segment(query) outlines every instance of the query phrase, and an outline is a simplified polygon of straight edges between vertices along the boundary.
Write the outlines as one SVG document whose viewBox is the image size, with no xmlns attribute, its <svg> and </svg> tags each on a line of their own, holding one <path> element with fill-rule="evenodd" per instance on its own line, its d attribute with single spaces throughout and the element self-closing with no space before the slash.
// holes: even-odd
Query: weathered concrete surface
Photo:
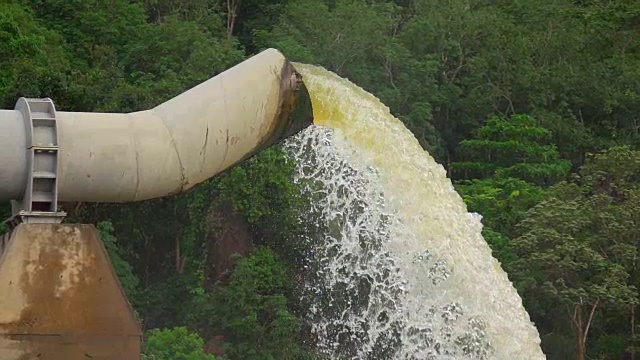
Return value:
<svg viewBox="0 0 640 360">
<path fill-rule="evenodd" d="M 99 359 L 138 360 L 140 356 L 140 345 L 141 331 L 114 272 L 96 229 L 90 225 L 50 224 L 21 224 L 14 231 L 0 258 L 0 360 L 25 360 L 29 359 L 50 360 Z"/>
</svg>

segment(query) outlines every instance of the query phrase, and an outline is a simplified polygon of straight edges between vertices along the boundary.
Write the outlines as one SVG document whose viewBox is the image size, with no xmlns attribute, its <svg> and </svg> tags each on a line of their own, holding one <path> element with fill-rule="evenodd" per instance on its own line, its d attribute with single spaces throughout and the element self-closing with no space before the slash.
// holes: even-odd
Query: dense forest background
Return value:
<svg viewBox="0 0 640 360">
<path fill-rule="evenodd" d="M 445 168 L 470 209 L 484 215 L 485 237 L 517 288 L 541 335 L 543 349 L 549 359 L 635 359 L 639 353 L 638 304 L 640 221 L 640 8 L 638 0 L 75 0 L 0 0 L 0 107 L 12 109 L 18 97 L 51 97 L 59 110 L 128 112 L 152 107 L 270 46 L 277 48 L 292 60 L 321 65 L 347 78 L 379 97 Z M 292 169 L 276 146 L 223 175 L 179 196 L 129 205 L 64 204 L 70 220 L 97 224 L 120 279 L 146 331 L 145 359 L 313 359 L 313 342 L 301 320 L 296 283 L 302 265 L 296 214 L 304 204 L 291 180 Z M 3 203 L 2 218 L 10 215 Z"/>
</svg>

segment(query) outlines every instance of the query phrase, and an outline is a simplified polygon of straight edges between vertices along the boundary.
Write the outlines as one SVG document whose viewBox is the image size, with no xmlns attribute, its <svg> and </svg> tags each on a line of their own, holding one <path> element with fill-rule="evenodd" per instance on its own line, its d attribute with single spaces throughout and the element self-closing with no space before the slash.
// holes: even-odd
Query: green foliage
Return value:
<svg viewBox="0 0 640 360">
<path fill-rule="evenodd" d="M 219 287 L 208 297 L 202 298 L 196 307 L 204 310 L 203 314 L 196 314 L 201 326 L 213 328 L 223 334 L 226 341 L 225 350 L 230 359 L 246 360 L 269 359 L 297 359 L 305 354 L 299 342 L 300 338 L 301 320 L 291 313 L 288 309 L 287 295 L 293 291 L 295 285 L 291 280 L 287 269 L 269 248 L 258 248 L 247 258 L 239 260 L 228 284 Z"/>
<path fill-rule="evenodd" d="M 623 359 L 626 353 L 628 340 L 624 335 L 618 334 L 603 334 L 597 338 L 593 345 L 593 348 L 589 350 L 593 358 L 605 358 L 617 359 L 615 358 Z"/>
<path fill-rule="evenodd" d="M 509 118 L 495 116 L 488 119 L 484 125 L 476 130 L 474 139 L 462 140 L 457 151 L 461 161 L 451 164 L 452 177 L 465 180 L 456 180 L 456 188 L 463 198 L 469 210 L 481 214 L 485 228 L 483 232 L 486 240 L 492 248 L 497 259 L 506 264 L 516 259 L 509 238 L 516 236 L 515 226 L 524 219 L 527 211 L 545 198 L 545 190 L 542 186 L 554 183 L 564 178 L 570 170 L 570 162 L 561 159 L 554 144 L 550 144 L 551 132 L 535 123 L 532 117 L 525 115 L 515 115 Z"/>
<path fill-rule="evenodd" d="M 537 125 L 532 117 L 525 115 L 515 115 L 508 119 L 496 116 L 487 120 L 485 124 L 475 132 L 475 139 L 461 141 L 458 149 L 459 155 L 463 161 L 451 164 L 453 177 L 466 179 L 483 178 L 494 176 L 500 178 L 515 177 L 533 184 L 542 185 L 550 185 L 564 179 L 571 166 L 568 161 L 561 159 L 555 145 L 549 143 L 551 139 L 551 133 L 546 129 Z"/>
<path fill-rule="evenodd" d="M 501 262 L 503 266 L 507 265 L 517 259 L 510 239 L 506 236 L 499 232 L 495 231 L 489 227 L 485 226 L 483 229 L 482 234 L 486 242 L 488 243 L 492 250 L 493 256 Z"/>
<path fill-rule="evenodd" d="M 139 283 L 137 276 L 133 274 L 131 265 L 120 256 L 117 239 L 113 234 L 114 230 L 112 223 L 108 221 L 103 221 L 97 224 L 97 230 L 106 250 L 112 265 L 122 287 L 129 299 L 134 299 L 136 294 Z"/>
<path fill-rule="evenodd" d="M 145 325 L 152 328 L 159 327 L 172 327 L 185 322 L 190 310 L 182 305 L 190 302 L 194 295 L 203 291 L 204 284 L 203 273 L 205 265 L 208 260 L 206 219 L 211 200 L 212 182 L 206 182 L 179 196 L 131 204 L 126 206 L 118 205 L 101 206 L 96 209 L 87 208 L 87 210 L 99 211 L 99 217 L 109 217 L 117 230 L 118 238 L 123 239 L 119 246 L 121 255 L 131 263 L 134 273 L 138 274 L 142 285 L 135 303 L 145 321 Z M 87 216 L 84 221 L 92 220 Z M 86 211 L 90 215 L 94 211 Z"/>
<path fill-rule="evenodd" d="M 251 158 L 244 164 L 230 170 L 216 181 L 221 200 L 231 202 L 236 210 L 245 215 L 248 221 L 253 224 L 267 218 L 272 218 L 293 207 L 291 202 L 296 200 L 296 187 L 290 182 L 293 171 L 293 164 L 287 163 L 281 150 L 277 148 L 270 148 Z"/>
<path fill-rule="evenodd" d="M 633 192 L 638 189 L 640 182 L 638 175 L 640 172 L 640 152 L 634 150 L 627 146 L 620 146 L 604 150 L 596 154 L 590 155 L 584 166 L 580 169 L 580 173 L 582 184 L 587 191 L 606 194 L 617 199 L 629 192 Z"/>
<path fill-rule="evenodd" d="M 252 227 L 259 244 L 268 245 L 272 248 L 290 265 L 294 265 L 298 256 L 303 252 L 300 234 L 300 225 L 297 220 L 299 212 L 304 208 L 305 200 L 301 198 L 298 185 L 293 183 L 294 164 L 286 160 L 282 151 L 277 145 L 249 159 L 243 164 L 230 170 L 225 174 L 214 180 L 218 193 L 218 201 L 228 201 L 234 209 L 244 216 Z"/>
<path fill-rule="evenodd" d="M 186 327 L 177 327 L 170 329 L 156 329 L 149 331 L 144 345 L 142 357 L 143 360 L 215 360 L 215 356 L 204 353 L 204 341 L 198 334 L 191 332 Z"/>
<path fill-rule="evenodd" d="M 636 297 L 635 290 L 627 285 L 628 275 L 624 266 L 635 261 L 635 249 L 632 244 L 618 243 L 607 243 L 606 232 L 610 231 L 609 226 L 621 226 L 616 224 L 602 224 L 603 219 L 616 220 L 608 208 L 610 204 L 606 199 L 596 198 L 580 201 L 562 201 L 553 197 L 531 209 L 527 218 L 521 224 L 523 235 L 514 241 L 519 257 L 516 266 L 544 275 L 542 282 L 536 286 L 544 295 L 552 296 L 564 305 L 571 305 L 594 302 L 598 300 L 621 306 L 633 303 Z"/>
<path fill-rule="evenodd" d="M 460 181 L 456 183 L 456 188 L 463 198 L 470 211 L 477 212 L 483 216 L 483 224 L 505 235 L 513 235 L 515 227 L 525 216 L 526 211 L 545 198 L 545 191 L 540 187 L 520 179 L 509 177 L 491 177 L 486 179 L 476 179 L 468 181 Z"/>
<path fill-rule="evenodd" d="M 155 106 L 159 101 L 168 99 L 191 87 L 217 74 L 243 60 L 243 53 L 235 48 L 237 44 L 232 40 L 211 38 L 201 25 L 191 22 L 177 21 L 171 16 L 161 25 L 142 24 L 131 39 L 136 40 L 127 46 L 127 56 L 122 62 L 126 81 L 114 93 L 108 104 L 103 108 L 107 110 L 132 111 Z"/>
<path fill-rule="evenodd" d="M 0 7 L 0 105 L 4 108 L 13 108 L 18 96 L 45 96 L 60 94 L 66 82 L 66 73 L 69 65 L 66 56 L 60 47 L 61 39 L 57 33 L 41 26 L 30 10 L 14 2 L 4 2 Z"/>
<path fill-rule="evenodd" d="M 592 314 L 600 314 L 604 310 L 627 311 L 638 304 L 638 293 L 634 278 L 637 265 L 637 240 L 640 235 L 640 217 L 636 214 L 640 203 L 638 183 L 640 176 L 639 152 L 626 147 L 616 147 L 590 157 L 572 183 L 560 183 L 550 191 L 551 197 L 530 209 L 519 227 L 522 235 L 512 242 L 519 258 L 512 263 L 512 272 L 529 308 L 539 313 L 538 305 L 545 307 L 544 311 L 552 315 L 555 307 L 559 314 L 563 313 L 578 339 L 586 338 L 592 326 Z M 586 344 L 577 350 L 584 355 Z"/>
<path fill-rule="evenodd" d="M 19 84 L 9 83 L 6 93 L 0 85 L 0 100 L 11 107 L 18 96 L 48 96 L 54 98 L 58 109 L 81 111 L 132 111 L 151 107 L 220 72 L 241 60 L 244 56 L 233 39 L 211 37 L 211 33 L 222 33 L 223 25 L 202 19 L 220 19 L 215 7 L 204 12 L 180 7 L 174 10 L 182 12 L 167 15 L 161 23 L 148 24 L 144 8 L 140 3 L 120 0 L 110 2 L 91 0 L 77 2 L 55 1 L 25 1 L 30 8 L 15 4 L 5 19 L 6 27 L 11 42 L 24 47 L 29 47 L 29 51 L 7 48 L 12 53 L 1 57 L 13 65 L 1 67 L 12 72 L 21 80 Z M 32 13 L 38 18 L 38 23 L 30 17 Z M 24 68 L 17 65 L 23 63 L 30 67 Z M 17 27 L 26 34 L 16 33 Z M 48 86 L 41 89 L 33 85 Z M 13 76 L 1 76 L 10 80 Z M 39 28 L 41 23 L 46 29 Z"/>
</svg>

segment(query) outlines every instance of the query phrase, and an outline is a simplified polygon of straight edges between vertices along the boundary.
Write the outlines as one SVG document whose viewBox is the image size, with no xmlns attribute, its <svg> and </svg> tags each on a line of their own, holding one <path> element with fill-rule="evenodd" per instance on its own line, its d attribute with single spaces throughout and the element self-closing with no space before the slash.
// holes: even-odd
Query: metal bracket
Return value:
<svg viewBox="0 0 640 360">
<path fill-rule="evenodd" d="M 21 200 L 12 201 L 12 218 L 6 221 L 12 228 L 19 223 L 60 223 L 67 214 L 58 210 L 58 161 L 59 149 L 55 106 L 51 98 L 20 98 L 17 102 L 15 107 L 22 115 L 25 124 L 28 177 L 24 195 Z"/>
</svg>

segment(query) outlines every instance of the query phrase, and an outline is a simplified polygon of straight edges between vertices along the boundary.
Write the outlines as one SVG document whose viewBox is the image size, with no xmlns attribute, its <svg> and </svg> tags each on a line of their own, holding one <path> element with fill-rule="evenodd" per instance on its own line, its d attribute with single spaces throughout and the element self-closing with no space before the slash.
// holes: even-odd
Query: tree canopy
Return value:
<svg viewBox="0 0 640 360">
<path fill-rule="evenodd" d="M 276 47 L 291 60 L 324 66 L 378 96 L 446 169 L 470 210 L 483 215 L 484 236 L 514 283 L 541 334 L 543 349 L 549 359 L 634 359 L 638 351 L 637 306 L 640 185 L 640 1 L 528 0 L 475 1 L 459 0 L 77 0 L 0 0 L 0 107 L 11 109 L 19 97 L 51 97 L 59 110 L 129 112 L 153 107 L 268 47 Z M 146 330 L 146 359 L 302 359 L 313 358 L 313 340 L 301 319 L 296 283 L 303 266 L 303 247 L 295 215 L 305 207 L 281 150 L 276 147 L 181 195 L 127 205 L 77 203 L 64 205 L 69 221 L 97 224 L 114 267 Z M 10 216 L 9 204 L 0 204 L 0 217 Z"/>
</svg>

